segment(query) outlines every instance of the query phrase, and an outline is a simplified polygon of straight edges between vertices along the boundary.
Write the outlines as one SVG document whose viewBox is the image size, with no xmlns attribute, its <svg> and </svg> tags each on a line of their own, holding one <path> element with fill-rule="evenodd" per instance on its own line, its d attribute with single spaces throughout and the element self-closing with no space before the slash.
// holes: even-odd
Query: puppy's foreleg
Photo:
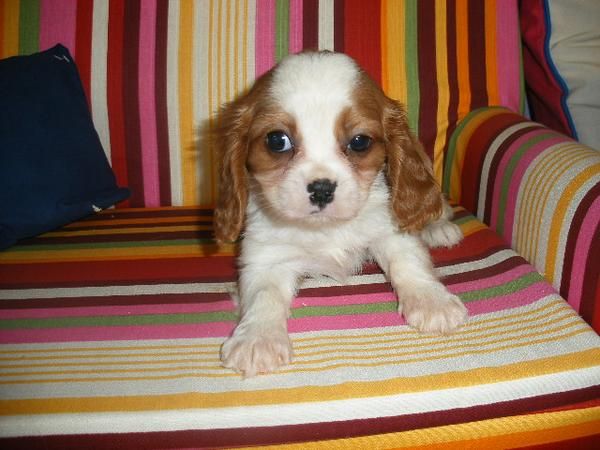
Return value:
<svg viewBox="0 0 600 450">
<path fill-rule="evenodd" d="M 289 364 L 292 358 L 292 349 L 287 330 L 287 321 L 291 301 L 295 293 L 297 275 L 280 267 L 247 267 L 241 270 L 239 285 L 241 319 L 230 338 L 226 340 L 221 349 L 221 358 L 224 366 L 250 377 L 260 373 L 272 372 L 281 366 Z"/>
<path fill-rule="evenodd" d="M 449 292 L 446 288 L 435 276 L 428 251 L 418 238 L 409 234 L 397 233 L 380 240 L 371 247 L 371 252 L 380 266 L 387 274 L 398 297 L 398 312 L 403 314 L 408 324 L 423 332 L 438 333 L 446 333 L 452 331 L 464 323 L 467 317 L 467 310 L 459 298 Z"/>
</svg>

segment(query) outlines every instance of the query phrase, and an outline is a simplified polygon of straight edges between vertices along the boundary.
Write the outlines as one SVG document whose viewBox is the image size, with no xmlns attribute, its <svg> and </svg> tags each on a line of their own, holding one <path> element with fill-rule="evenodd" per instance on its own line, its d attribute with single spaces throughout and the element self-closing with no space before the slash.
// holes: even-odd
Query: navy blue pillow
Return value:
<svg viewBox="0 0 600 450">
<path fill-rule="evenodd" d="M 0 249 L 7 248 L 19 239 L 33 236 L 62 226 L 127 198 L 130 194 L 128 189 L 118 187 L 92 122 L 87 102 L 75 63 L 65 47 L 58 45 L 50 50 L 28 56 L 17 56 L 0 61 Z"/>
</svg>

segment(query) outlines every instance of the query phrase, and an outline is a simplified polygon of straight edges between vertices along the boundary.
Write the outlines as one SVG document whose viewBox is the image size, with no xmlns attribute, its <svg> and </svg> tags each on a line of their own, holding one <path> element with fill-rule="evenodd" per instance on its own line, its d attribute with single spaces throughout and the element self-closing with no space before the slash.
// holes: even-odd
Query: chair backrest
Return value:
<svg viewBox="0 0 600 450">
<path fill-rule="evenodd" d="M 503 105 L 521 113 L 524 104 L 517 0 L 193 0 L 182 1 L 152 0 L 51 0 L 39 2 L 23 1 L 0 2 L 0 57 L 30 53 L 63 43 L 75 57 L 90 104 L 96 128 L 120 184 L 129 186 L 133 194 L 127 206 L 192 205 L 212 206 L 215 199 L 216 169 L 214 150 L 201 144 L 199 128 L 209 121 L 220 105 L 234 97 L 287 54 L 306 49 L 327 49 L 346 52 L 357 60 L 391 97 L 401 100 L 407 106 L 411 127 L 419 136 L 434 161 L 435 173 L 441 183 L 445 150 L 455 124 L 471 110 L 486 105 Z"/>
</svg>

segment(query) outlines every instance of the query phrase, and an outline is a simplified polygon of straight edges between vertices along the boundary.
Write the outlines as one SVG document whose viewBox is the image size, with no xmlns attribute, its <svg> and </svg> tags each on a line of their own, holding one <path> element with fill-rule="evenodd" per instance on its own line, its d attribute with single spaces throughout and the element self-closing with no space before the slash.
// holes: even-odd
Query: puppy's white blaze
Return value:
<svg viewBox="0 0 600 450">
<path fill-rule="evenodd" d="M 270 91 L 271 96 L 289 114 L 295 119 L 298 134 L 301 138 L 301 155 L 289 172 L 280 189 L 279 203 L 283 206 L 287 206 L 291 216 L 306 216 L 316 211 L 321 215 L 348 219 L 356 213 L 355 203 L 362 200 L 352 169 L 346 160 L 339 156 L 339 143 L 334 131 L 337 120 L 344 109 L 351 105 L 351 98 L 359 80 L 360 70 L 354 61 L 345 55 L 325 53 L 306 53 L 285 58 L 275 70 Z M 310 203 L 305 187 L 313 181 L 322 178 L 329 179 L 337 184 L 333 202 L 320 211 Z"/>
</svg>

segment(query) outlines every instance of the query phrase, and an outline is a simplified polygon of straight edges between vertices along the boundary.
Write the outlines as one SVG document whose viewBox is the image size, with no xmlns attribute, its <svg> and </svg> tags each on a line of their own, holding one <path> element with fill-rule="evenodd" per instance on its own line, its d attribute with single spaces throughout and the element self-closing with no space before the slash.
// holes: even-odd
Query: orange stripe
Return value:
<svg viewBox="0 0 600 450">
<path fill-rule="evenodd" d="M 14 56 L 19 54 L 19 26 L 20 4 L 20 0 L 4 0 L 3 16 L 3 21 L 0 21 L 4 29 L 4 33 L 2 45 L 4 57 Z"/>
<path fill-rule="evenodd" d="M 456 36 L 458 83 L 459 88 L 458 121 L 466 116 L 470 109 L 471 97 L 469 71 L 469 53 L 468 44 L 469 40 L 468 19 L 468 0 L 457 0 L 456 5 Z"/>
<path fill-rule="evenodd" d="M 447 34 L 447 10 L 445 0 L 436 0 L 435 7 L 436 49 L 436 67 L 438 87 L 437 128 L 437 134 L 434 145 L 434 156 L 433 167 L 436 180 L 441 185 L 443 176 L 444 162 L 444 150 L 447 144 L 446 139 L 448 131 L 448 111 L 450 100 L 448 69 Z"/>
</svg>

